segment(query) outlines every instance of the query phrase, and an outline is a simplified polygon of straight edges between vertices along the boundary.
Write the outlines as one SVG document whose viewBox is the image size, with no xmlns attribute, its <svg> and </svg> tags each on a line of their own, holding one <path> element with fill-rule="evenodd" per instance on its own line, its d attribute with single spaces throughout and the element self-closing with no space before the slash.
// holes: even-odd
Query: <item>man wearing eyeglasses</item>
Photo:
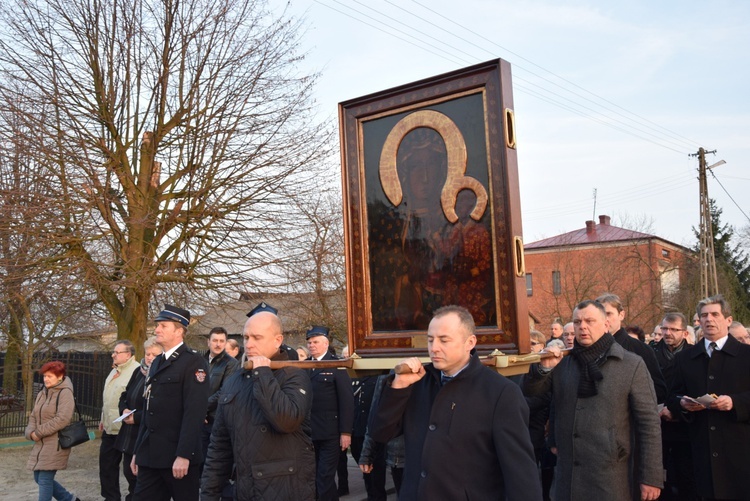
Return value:
<svg viewBox="0 0 750 501">
<path fill-rule="evenodd" d="M 99 470 L 101 494 L 105 501 L 121 501 L 119 471 L 121 461 L 123 465 L 123 471 L 128 483 L 130 496 L 134 490 L 136 478 L 130 470 L 130 465 L 122 461 L 123 452 L 115 448 L 115 443 L 122 423 L 113 421 L 119 417 L 119 400 L 133 373 L 140 365 L 135 358 L 135 348 L 129 340 L 118 340 L 111 354 L 113 362 L 112 369 L 105 381 L 103 393 L 103 406 L 99 428 L 101 435 L 101 441 L 99 455 Z"/>
<path fill-rule="evenodd" d="M 668 419 L 666 411 L 660 412 L 662 435 L 662 447 L 664 467 L 667 473 L 665 488 L 662 494 L 662 499 L 667 500 L 674 499 L 688 500 L 695 499 L 695 486 L 692 473 L 692 453 L 686 423 Z M 689 346 L 688 342 L 687 319 L 682 313 L 669 313 L 664 318 L 660 326 L 661 339 L 654 347 L 656 357 L 665 380 L 670 384 L 673 378 L 675 356 Z"/>
</svg>

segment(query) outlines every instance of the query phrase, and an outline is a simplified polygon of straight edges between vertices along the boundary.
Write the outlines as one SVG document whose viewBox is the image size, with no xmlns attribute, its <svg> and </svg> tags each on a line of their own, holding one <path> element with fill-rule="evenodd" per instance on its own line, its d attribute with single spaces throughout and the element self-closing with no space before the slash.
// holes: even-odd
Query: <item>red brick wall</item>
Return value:
<svg viewBox="0 0 750 501">
<path fill-rule="evenodd" d="M 679 248 L 665 245 L 661 240 L 652 239 L 635 242 L 617 242 L 606 244 L 562 247 L 550 249 L 527 250 L 525 254 L 526 272 L 532 274 L 532 295 L 528 297 L 529 311 L 541 320 L 537 328 L 547 333 L 551 322 L 558 317 L 565 323 L 571 320 L 572 310 L 577 303 L 585 299 L 594 299 L 607 291 L 619 295 L 626 311 L 625 324 L 637 324 L 648 332 L 663 318 L 664 308 L 660 280 L 662 272 L 680 268 L 685 256 Z M 553 271 L 560 271 L 560 290 L 558 295 L 553 292 Z M 662 249 L 667 250 L 668 256 L 662 253 Z"/>
</svg>

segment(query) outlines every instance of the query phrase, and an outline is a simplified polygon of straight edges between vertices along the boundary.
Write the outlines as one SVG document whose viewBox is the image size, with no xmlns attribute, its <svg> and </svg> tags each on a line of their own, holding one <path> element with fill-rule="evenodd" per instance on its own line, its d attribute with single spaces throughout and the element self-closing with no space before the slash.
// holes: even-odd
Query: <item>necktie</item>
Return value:
<svg viewBox="0 0 750 501">
<path fill-rule="evenodd" d="M 717 347 L 717 345 L 715 342 L 711 342 L 709 345 L 708 355 L 711 357 L 714 351 Z"/>
<path fill-rule="evenodd" d="M 451 381 L 454 377 L 455 376 L 448 376 L 441 374 L 441 386 L 442 386 Z"/>
</svg>

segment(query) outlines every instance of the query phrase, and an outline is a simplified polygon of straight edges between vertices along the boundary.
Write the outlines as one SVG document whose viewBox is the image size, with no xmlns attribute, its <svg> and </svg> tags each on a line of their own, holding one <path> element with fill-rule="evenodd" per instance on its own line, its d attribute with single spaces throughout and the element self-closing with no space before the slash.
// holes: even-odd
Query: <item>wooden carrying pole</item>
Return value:
<svg viewBox="0 0 750 501">
<path fill-rule="evenodd" d="M 303 369 L 337 368 L 355 370 L 362 368 L 356 364 L 365 360 L 355 356 L 351 358 L 318 361 L 314 360 L 302 360 L 270 361 L 270 369 L 278 369 L 286 367 L 295 367 Z M 523 355 L 504 354 L 499 356 L 495 354 L 480 357 L 480 361 L 485 365 L 492 368 L 498 368 L 497 358 L 507 358 L 507 362 L 511 365 L 522 366 L 537 362 L 542 359 L 554 356 L 550 353 L 544 352 L 542 353 L 531 353 Z M 396 374 L 408 373 L 409 369 L 408 365 L 400 363 L 393 364 L 392 359 L 381 359 L 385 363 L 376 369 L 387 373 L 392 366 Z M 247 360 L 244 364 L 244 369 L 249 370 L 253 369 L 253 363 Z M 563 355 L 565 355 L 571 350 L 561 350 Z M 397 360 L 403 360 L 403 357 Z"/>
</svg>

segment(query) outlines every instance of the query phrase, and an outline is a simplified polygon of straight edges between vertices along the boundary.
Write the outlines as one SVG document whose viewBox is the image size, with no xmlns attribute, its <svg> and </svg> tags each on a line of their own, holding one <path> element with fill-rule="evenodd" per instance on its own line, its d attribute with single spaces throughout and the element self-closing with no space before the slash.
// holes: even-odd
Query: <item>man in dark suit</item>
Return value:
<svg viewBox="0 0 750 501">
<path fill-rule="evenodd" d="M 131 465 L 133 472 L 137 477 L 134 499 L 156 501 L 173 499 L 183 501 L 197 501 L 199 496 L 200 466 L 203 461 L 201 442 L 201 428 L 206 416 L 209 395 L 208 366 L 204 358 L 199 354 L 185 345 L 183 340 L 191 315 L 187 310 L 166 304 L 164 309 L 156 318 L 155 336 L 157 341 L 164 349 L 164 355 L 155 359 L 144 385 L 145 409 L 138 409 L 143 415 Z"/>
<path fill-rule="evenodd" d="M 446 306 L 436 310 L 428 328 L 427 341 L 431 364 L 423 366 L 419 358 L 408 358 L 400 364 L 410 369 L 387 377 L 379 401 L 373 406 L 369 432 L 376 442 L 385 443 L 403 433 L 405 447 L 405 464 L 399 498 L 406 500 L 456 500 L 461 499 L 522 501 L 541 501 L 542 493 L 528 429 L 528 407 L 518 386 L 486 367 L 472 353 L 477 341 L 474 320 L 467 309 L 456 306 Z"/>
<path fill-rule="evenodd" d="M 729 304 L 720 294 L 705 299 L 698 303 L 697 311 L 704 340 L 678 353 L 675 357 L 673 382 L 667 402 L 668 410 L 667 418 L 686 420 L 692 446 L 694 473 L 698 495 L 705 499 L 750 499 L 750 494 L 746 482 L 750 475 L 750 462 L 747 455 L 750 450 L 750 346 L 742 344 L 727 333 L 732 320 Z M 688 398 L 705 400 L 703 404 L 692 401 Z"/>
<path fill-rule="evenodd" d="M 350 447 L 354 415 L 354 402 L 351 379 L 345 369 L 321 369 L 308 369 L 313 389 L 313 402 L 311 414 L 313 443 L 315 447 L 316 465 L 316 484 L 317 498 L 321 501 L 338 500 L 338 494 L 335 482 L 335 476 L 340 452 Z M 311 355 L 310 360 L 333 360 L 337 358 L 329 352 L 329 328 L 314 325 L 306 333 L 307 345 Z"/>
<path fill-rule="evenodd" d="M 662 447 L 664 468 L 666 472 L 666 482 L 660 498 L 663 501 L 677 500 L 690 501 L 697 499 L 693 474 L 692 455 L 687 425 L 684 421 L 665 419 L 669 412 L 666 408 L 661 410 Z M 687 341 L 687 319 L 682 313 L 674 312 L 665 315 L 660 327 L 661 339 L 655 344 L 654 349 L 658 362 L 666 381 L 670 387 L 674 377 L 673 373 L 675 358 L 677 354 L 691 346 Z"/>
</svg>

